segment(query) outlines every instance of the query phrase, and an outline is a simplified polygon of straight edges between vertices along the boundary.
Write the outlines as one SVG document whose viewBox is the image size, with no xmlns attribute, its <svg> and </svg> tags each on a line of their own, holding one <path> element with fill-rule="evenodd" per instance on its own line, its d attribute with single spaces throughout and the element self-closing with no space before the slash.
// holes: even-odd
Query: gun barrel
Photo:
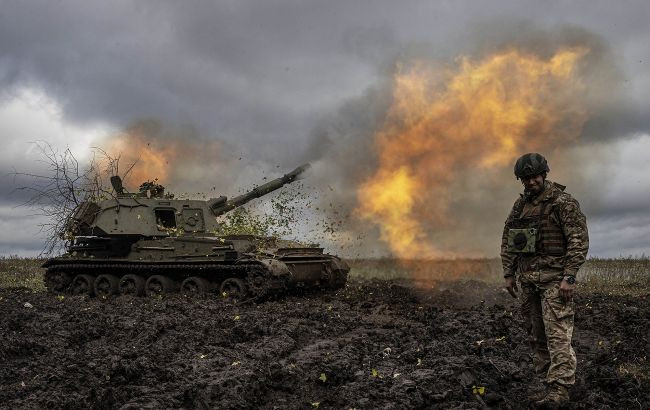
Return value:
<svg viewBox="0 0 650 410">
<path fill-rule="evenodd" d="M 226 201 L 220 201 L 215 203 L 211 208 L 214 215 L 219 216 L 237 207 L 241 206 L 254 199 L 260 197 L 278 189 L 289 183 L 295 181 L 297 177 L 310 167 L 308 163 L 298 167 L 285 175 L 261 185 L 246 193 Z"/>
</svg>

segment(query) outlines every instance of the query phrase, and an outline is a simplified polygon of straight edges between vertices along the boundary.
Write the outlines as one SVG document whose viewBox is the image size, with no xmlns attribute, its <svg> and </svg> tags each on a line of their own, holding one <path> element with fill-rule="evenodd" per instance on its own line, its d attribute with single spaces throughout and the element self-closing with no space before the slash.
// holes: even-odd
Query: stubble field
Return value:
<svg viewBox="0 0 650 410">
<path fill-rule="evenodd" d="M 498 260 L 478 260 L 409 263 L 409 271 L 395 260 L 351 260 L 353 268 L 348 286 L 337 293 L 293 295 L 262 303 L 229 304 L 216 297 L 190 301 L 180 296 L 158 299 L 119 297 L 103 300 L 44 293 L 38 260 L 7 258 L 0 259 L 0 408 L 188 408 L 529 408 L 526 396 L 535 383 L 526 339 L 517 314 L 517 303 L 500 287 Z M 650 400 L 650 366 L 648 362 L 650 317 L 650 260 L 646 259 L 589 260 L 581 274 L 576 301 L 577 309 L 574 345 L 578 358 L 577 384 L 571 393 L 571 408 L 646 408 Z"/>
</svg>

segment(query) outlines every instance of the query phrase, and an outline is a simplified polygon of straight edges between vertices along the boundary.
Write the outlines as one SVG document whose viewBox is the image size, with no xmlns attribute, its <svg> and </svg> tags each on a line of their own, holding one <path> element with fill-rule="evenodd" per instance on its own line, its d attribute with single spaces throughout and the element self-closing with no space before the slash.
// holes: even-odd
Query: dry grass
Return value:
<svg viewBox="0 0 650 410">
<path fill-rule="evenodd" d="M 45 260 L 30 258 L 21 258 L 13 256 L 6 257 L 0 255 L 0 288 L 15 287 L 26 287 L 36 291 L 44 291 L 45 289 L 43 278 L 44 269 L 40 267 Z"/>
<path fill-rule="evenodd" d="M 352 268 L 349 276 L 354 279 L 405 280 L 429 281 L 433 282 L 451 280 L 478 280 L 497 285 L 502 282 L 501 266 L 499 258 L 422 261 L 404 261 L 386 258 L 384 259 L 357 259 L 348 261 Z M 590 258 L 580 270 L 578 277 L 581 289 L 591 292 L 640 295 L 650 293 L 650 257 L 608 259 Z M 38 291 L 44 291 L 42 259 L 25 258 L 0 256 L 0 287 L 25 287 Z"/>
<path fill-rule="evenodd" d="M 650 293 L 650 258 L 644 256 L 640 258 L 621 258 L 609 259 L 593 258 L 589 259 L 581 269 L 578 278 L 583 285 L 590 291 L 615 294 L 625 294 L 638 295 Z"/>
<path fill-rule="evenodd" d="M 498 285 L 503 282 L 500 258 L 490 258 L 488 259 L 478 259 L 423 261 L 401 261 L 394 259 L 360 259 L 348 261 L 352 268 L 350 277 L 360 279 L 376 279 L 385 280 L 408 279 L 437 281 L 454 280 L 478 280 Z M 579 286 L 585 291 L 603 293 L 641 295 L 650 293 L 650 258 L 645 257 L 637 258 L 628 257 L 611 259 L 593 258 L 588 259 L 578 273 Z"/>
</svg>

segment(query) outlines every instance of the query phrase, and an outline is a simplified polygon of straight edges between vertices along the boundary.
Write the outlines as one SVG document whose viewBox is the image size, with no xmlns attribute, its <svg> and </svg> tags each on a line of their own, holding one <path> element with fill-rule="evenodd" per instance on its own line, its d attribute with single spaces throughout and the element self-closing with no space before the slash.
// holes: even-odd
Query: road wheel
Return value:
<svg viewBox="0 0 650 410">
<path fill-rule="evenodd" d="M 243 280 L 238 278 L 228 278 L 223 281 L 220 286 L 220 293 L 224 299 L 231 300 L 235 301 L 244 299 L 248 293 L 247 288 Z"/>
<path fill-rule="evenodd" d="M 119 283 L 119 292 L 123 295 L 140 296 L 144 295 L 145 285 L 145 280 L 142 276 L 133 274 L 127 274 L 122 277 Z"/>
<path fill-rule="evenodd" d="M 100 297 L 107 297 L 118 293 L 119 287 L 119 279 L 117 276 L 110 274 L 102 274 L 97 277 L 94 282 L 94 290 L 96 295 Z"/>
<path fill-rule="evenodd" d="M 172 293 L 178 291 L 178 286 L 177 282 L 166 276 L 160 275 L 154 275 L 147 279 L 145 286 L 145 295 L 150 296 L 162 295 Z"/>
<path fill-rule="evenodd" d="M 181 287 L 181 292 L 184 296 L 191 297 L 197 297 L 201 296 L 205 294 L 209 291 L 211 287 L 209 281 L 201 277 L 192 276 L 186 279 L 182 282 Z"/>
<path fill-rule="evenodd" d="M 71 284 L 70 288 L 73 295 L 83 295 L 94 296 L 94 285 L 95 277 L 91 275 L 87 274 L 82 274 L 75 276 Z"/>
<path fill-rule="evenodd" d="M 47 271 L 44 278 L 46 288 L 51 292 L 62 292 L 67 290 L 70 285 L 72 281 L 72 276 L 66 272 L 58 271 Z"/>
</svg>

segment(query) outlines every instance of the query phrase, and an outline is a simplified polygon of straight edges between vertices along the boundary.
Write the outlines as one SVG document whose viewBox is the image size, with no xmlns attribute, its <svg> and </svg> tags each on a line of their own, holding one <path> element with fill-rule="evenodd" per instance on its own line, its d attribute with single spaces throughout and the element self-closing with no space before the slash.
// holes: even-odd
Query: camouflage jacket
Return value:
<svg viewBox="0 0 650 410">
<path fill-rule="evenodd" d="M 504 276 L 511 276 L 525 272 L 535 272 L 546 273 L 549 279 L 560 277 L 564 275 L 575 275 L 580 267 L 585 261 L 589 245 L 588 233 L 585 216 L 580 209 L 579 203 L 570 195 L 564 192 L 564 186 L 547 180 L 544 184 L 544 190 L 536 197 L 528 200 L 523 194 L 516 201 L 505 223 L 502 239 L 501 254 Z M 548 232 L 556 231 L 563 245 L 559 252 L 550 253 L 538 248 L 535 253 L 517 253 L 509 251 L 508 242 L 508 232 L 518 218 L 532 217 L 542 219 L 542 213 L 545 218 L 545 223 L 548 228 L 541 229 L 537 240 L 544 242 L 544 235 Z"/>
</svg>

